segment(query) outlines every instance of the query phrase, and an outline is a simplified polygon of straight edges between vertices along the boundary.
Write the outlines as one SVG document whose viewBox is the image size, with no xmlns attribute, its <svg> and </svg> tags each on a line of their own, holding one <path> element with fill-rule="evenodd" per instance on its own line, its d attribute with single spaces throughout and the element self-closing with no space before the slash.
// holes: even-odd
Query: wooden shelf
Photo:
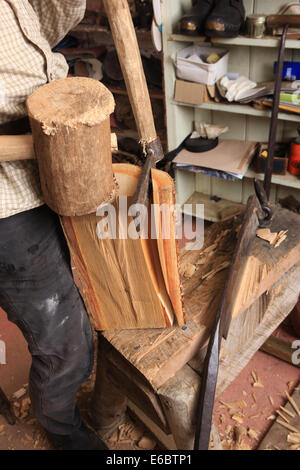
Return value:
<svg viewBox="0 0 300 470">
<path fill-rule="evenodd" d="M 168 38 L 169 41 L 187 42 L 198 43 L 204 43 L 208 44 L 211 42 L 212 44 L 231 45 L 253 47 L 261 47 L 274 48 L 279 47 L 280 41 L 280 37 L 267 36 L 263 38 L 259 39 L 251 38 L 244 36 L 239 36 L 236 38 L 208 38 L 204 36 L 188 36 L 180 34 L 171 34 Z M 300 40 L 294 39 L 288 39 L 286 42 L 286 49 L 300 49 Z"/>
<path fill-rule="evenodd" d="M 232 104 L 223 103 L 207 102 L 200 105 L 196 105 L 178 102 L 173 99 L 172 104 L 181 106 L 185 106 L 204 109 L 214 111 L 218 111 L 246 115 L 271 118 L 271 111 L 267 110 L 258 110 L 251 106 L 250 105 Z M 284 113 L 280 112 L 278 115 L 278 119 L 284 121 L 299 122 L 299 114 L 295 113 Z"/>
<path fill-rule="evenodd" d="M 204 219 L 209 221 L 214 222 L 224 221 L 232 217 L 233 214 L 237 214 L 241 212 L 246 206 L 240 203 L 236 203 L 226 199 L 221 199 L 221 198 L 217 201 L 212 200 L 210 196 L 206 194 L 199 192 L 195 191 L 185 203 L 183 204 L 181 209 L 183 213 L 192 216 L 198 216 L 194 209 L 197 204 L 202 204 L 204 207 Z M 190 212 L 188 205 L 192 205 L 192 209 Z"/>
<path fill-rule="evenodd" d="M 287 175 L 272 175 L 272 183 L 275 184 L 293 188 L 300 189 L 300 177 L 298 177 L 289 173 L 285 174 Z M 257 173 L 253 170 L 249 168 L 245 175 L 245 177 L 250 178 L 256 178 L 260 180 L 264 180 L 264 174 L 262 173 Z"/>
</svg>

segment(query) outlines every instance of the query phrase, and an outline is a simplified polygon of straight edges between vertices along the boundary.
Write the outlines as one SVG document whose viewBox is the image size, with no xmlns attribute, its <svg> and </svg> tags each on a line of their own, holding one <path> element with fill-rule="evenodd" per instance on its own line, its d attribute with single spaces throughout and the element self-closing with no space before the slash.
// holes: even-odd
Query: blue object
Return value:
<svg viewBox="0 0 300 470">
<path fill-rule="evenodd" d="M 300 62 L 289 62 L 285 61 L 283 67 L 283 74 L 282 78 L 286 80 L 292 81 L 299 80 L 300 78 Z M 276 75 L 277 67 L 277 62 L 275 62 L 274 65 L 274 72 Z"/>
</svg>

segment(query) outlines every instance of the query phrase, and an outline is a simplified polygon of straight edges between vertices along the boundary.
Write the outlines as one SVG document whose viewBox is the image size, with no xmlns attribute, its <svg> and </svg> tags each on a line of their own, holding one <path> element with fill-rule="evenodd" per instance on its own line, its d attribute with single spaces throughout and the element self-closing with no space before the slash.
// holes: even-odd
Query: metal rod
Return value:
<svg viewBox="0 0 300 470">
<path fill-rule="evenodd" d="M 273 102 L 271 120 L 269 137 L 268 150 L 268 156 L 266 164 L 265 176 L 264 181 L 264 187 L 268 200 L 270 195 L 272 172 L 273 170 L 274 152 L 276 137 L 280 97 L 283 69 L 285 46 L 287 32 L 289 25 L 287 24 L 284 28 L 282 34 L 278 58 L 277 69 L 276 74 L 274 95 Z"/>
</svg>

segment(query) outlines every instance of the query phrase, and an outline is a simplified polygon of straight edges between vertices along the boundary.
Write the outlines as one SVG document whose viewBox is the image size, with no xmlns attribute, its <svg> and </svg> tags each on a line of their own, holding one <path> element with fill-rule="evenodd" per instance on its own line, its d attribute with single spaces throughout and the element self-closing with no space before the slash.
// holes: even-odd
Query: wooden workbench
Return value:
<svg viewBox="0 0 300 470">
<path fill-rule="evenodd" d="M 171 432 L 179 449 L 191 449 L 193 445 L 195 410 L 198 394 L 202 364 L 211 328 L 222 292 L 241 220 L 237 218 L 232 221 L 214 224 L 205 232 L 205 244 L 200 250 L 182 251 L 181 261 L 187 324 L 182 328 L 135 330 L 107 331 L 103 333 L 103 340 L 106 344 L 106 358 L 109 380 L 113 383 L 166 433 Z M 259 348 L 290 312 L 298 301 L 300 290 L 300 216 L 284 209 L 277 208 L 270 231 L 288 230 L 288 237 L 279 247 L 275 248 L 265 241 L 256 237 L 252 247 L 248 267 L 246 267 L 247 277 L 241 284 L 242 291 L 234 293 L 240 301 L 235 309 L 228 337 L 223 341 L 221 355 L 217 392 L 217 397 L 240 372 Z M 187 279 L 184 275 L 192 265 L 196 267 L 195 273 Z"/>
</svg>

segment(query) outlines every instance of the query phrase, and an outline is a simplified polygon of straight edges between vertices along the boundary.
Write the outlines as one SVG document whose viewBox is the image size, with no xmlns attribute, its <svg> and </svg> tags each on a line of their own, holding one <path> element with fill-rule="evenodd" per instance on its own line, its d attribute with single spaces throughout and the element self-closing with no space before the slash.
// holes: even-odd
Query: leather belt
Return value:
<svg viewBox="0 0 300 470">
<path fill-rule="evenodd" d="M 30 119 L 26 116 L 27 117 L 22 118 L 2 124 L 0 124 L 0 135 L 20 135 L 30 133 L 31 131 L 29 120 Z"/>
</svg>

